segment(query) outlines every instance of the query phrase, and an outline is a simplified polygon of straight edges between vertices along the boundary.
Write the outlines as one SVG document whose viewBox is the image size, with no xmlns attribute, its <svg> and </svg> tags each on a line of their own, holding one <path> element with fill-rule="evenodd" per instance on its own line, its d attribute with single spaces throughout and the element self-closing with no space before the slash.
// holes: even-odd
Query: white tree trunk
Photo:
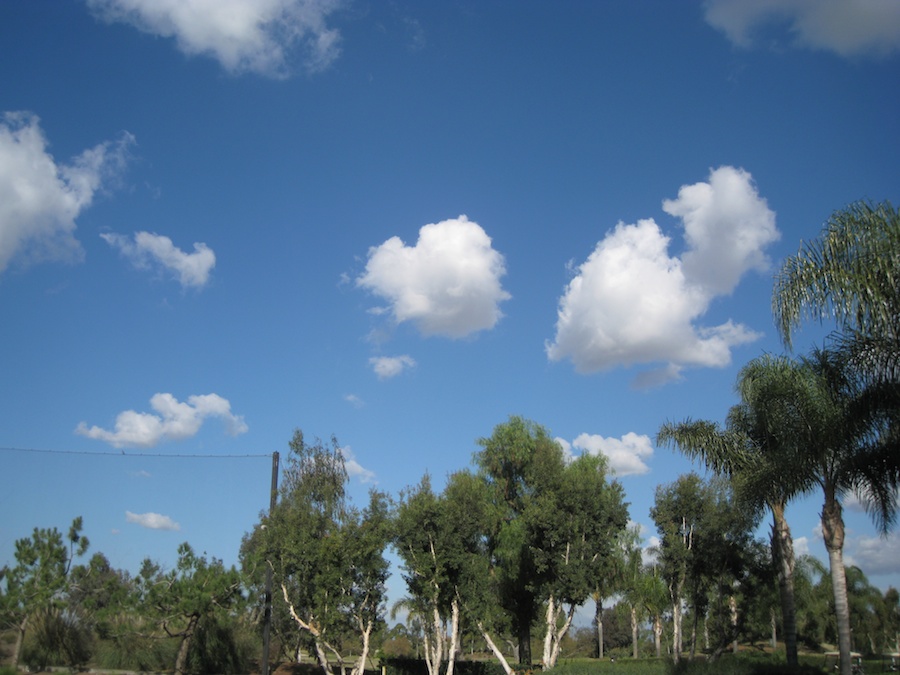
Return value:
<svg viewBox="0 0 900 675">
<path fill-rule="evenodd" d="M 542 665 L 545 670 L 551 667 L 550 663 L 553 637 L 557 615 L 554 595 L 551 593 L 548 599 L 545 618 L 545 636 L 543 642 Z"/>
<path fill-rule="evenodd" d="M 453 675 L 455 663 L 456 655 L 459 648 L 459 605 L 458 600 L 454 598 L 451 604 L 451 623 L 450 644 L 448 652 L 448 662 L 446 675 Z"/>
<path fill-rule="evenodd" d="M 655 653 L 657 659 L 661 658 L 661 640 L 663 629 L 662 618 L 658 613 L 654 617 L 653 627 L 655 647 Z"/>
<path fill-rule="evenodd" d="M 498 660 L 506 675 L 513 675 L 513 670 L 502 652 L 496 645 L 484 628 L 482 623 L 478 622 L 477 626 L 491 651 Z"/>
<path fill-rule="evenodd" d="M 637 608 L 633 603 L 630 608 L 631 623 L 632 635 L 633 657 L 635 659 L 639 658 L 638 651 L 638 631 Z"/>
</svg>

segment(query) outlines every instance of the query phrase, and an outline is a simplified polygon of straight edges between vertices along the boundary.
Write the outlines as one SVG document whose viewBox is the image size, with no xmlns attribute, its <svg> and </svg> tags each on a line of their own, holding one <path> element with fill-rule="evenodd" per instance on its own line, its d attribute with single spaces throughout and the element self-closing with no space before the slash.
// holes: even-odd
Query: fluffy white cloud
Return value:
<svg viewBox="0 0 900 675">
<path fill-rule="evenodd" d="M 407 355 L 392 357 L 374 357 L 369 359 L 369 362 L 379 379 L 388 379 L 397 376 L 407 368 L 415 367 L 416 363 L 414 359 Z"/>
<path fill-rule="evenodd" d="M 129 147 L 135 142 L 133 136 L 124 133 L 118 141 L 103 143 L 81 153 L 68 164 L 58 164 L 47 150 L 47 144 L 37 116 L 23 112 L 7 112 L 0 119 L 0 272 L 6 269 L 13 257 L 23 264 L 53 260 L 77 262 L 83 258 L 83 249 L 75 237 L 76 219 L 83 210 L 90 206 L 96 193 L 120 173 L 126 161 Z"/>
<path fill-rule="evenodd" d="M 133 241 L 124 235 L 109 233 L 99 235 L 108 243 L 116 248 L 139 269 L 148 269 L 157 266 L 169 271 L 183 287 L 203 287 L 208 283 L 211 271 L 215 265 L 216 260 L 214 252 L 204 243 L 193 243 L 194 253 L 186 253 L 174 245 L 169 237 L 142 231 L 135 233 Z"/>
<path fill-rule="evenodd" d="M 687 282 L 705 290 L 709 295 L 722 295 L 731 293 L 743 275 L 750 270 L 767 271 L 770 262 L 763 249 L 781 237 L 775 226 L 775 214 L 768 208 L 766 200 L 759 196 L 749 173 L 743 170 L 725 166 L 711 172 L 709 181 L 683 186 L 679 191 L 677 199 L 663 201 L 663 210 L 673 216 L 681 218 L 684 226 L 684 237 L 689 249 L 682 255 L 682 268 Z"/>
<path fill-rule="evenodd" d="M 630 432 L 618 439 L 582 433 L 572 441 L 572 446 L 590 454 L 603 454 L 607 459 L 610 467 L 618 476 L 639 475 L 647 473 L 650 469 L 645 462 L 653 456 L 653 448 L 651 440 L 648 436 Z"/>
<path fill-rule="evenodd" d="M 345 468 L 349 476 L 357 478 L 363 483 L 375 482 L 376 474 L 372 471 L 360 465 L 349 446 L 340 447 L 341 454 L 344 460 Z"/>
<path fill-rule="evenodd" d="M 233 414 L 228 400 L 214 394 L 190 396 L 186 402 L 180 402 L 169 393 L 157 393 L 151 399 L 151 408 L 157 413 L 139 413 L 132 410 L 124 411 L 117 416 L 113 430 L 109 431 L 96 426 L 88 427 L 83 421 L 77 426 L 76 433 L 109 443 L 114 447 L 127 447 L 150 448 L 163 441 L 180 440 L 191 437 L 197 434 L 206 418 L 213 417 L 222 419 L 229 434 L 235 436 L 246 432 L 248 428 L 242 417 Z"/>
<path fill-rule="evenodd" d="M 867 576 L 900 573 L 900 539 L 895 532 L 886 537 L 861 536 L 850 538 L 845 542 L 845 565 L 857 565 Z"/>
<path fill-rule="evenodd" d="M 900 3 L 892 0 L 705 0 L 705 18 L 709 24 L 725 33 L 732 42 L 741 47 L 750 47 L 753 33 L 763 26 L 776 24 L 787 25 L 798 46 L 832 51 L 844 57 L 864 54 L 887 55 L 900 49 Z"/>
<path fill-rule="evenodd" d="M 632 224 L 619 223 L 597 246 L 585 262 L 580 265 L 560 300 L 555 340 L 546 347 L 550 360 L 570 358 L 579 372 L 592 372 L 643 363 L 663 363 L 661 369 L 644 375 L 635 383 L 646 387 L 680 377 L 683 366 L 725 366 L 731 361 L 731 348 L 758 339 L 759 334 L 730 320 L 717 326 L 698 326 L 695 322 L 706 313 L 712 298 L 731 292 L 743 274 L 750 269 L 764 269 L 767 263 L 763 248 L 778 238 L 773 214 L 759 196 L 748 172 L 727 166 L 711 171 L 709 182 L 682 187 L 676 200 L 665 200 L 663 207 L 667 212 L 683 219 L 687 249 L 681 258 L 669 254 L 669 239 L 652 218 Z"/>
<path fill-rule="evenodd" d="M 150 512 L 142 514 L 136 514 L 126 510 L 126 522 L 133 523 L 149 529 L 167 530 L 176 531 L 180 530 L 180 525 L 169 517 L 161 514 Z"/>
<path fill-rule="evenodd" d="M 379 308 L 376 312 L 390 311 L 397 323 L 412 321 L 424 335 L 437 335 L 459 338 L 494 327 L 502 315 L 498 305 L 511 297 L 502 287 L 500 279 L 505 274 L 504 257 L 492 248 L 491 240 L 480 225 L 461 214 L 459 218 L 422 226 L 416 246 L 406 246 L 399 237 L 393 237 L 369 251 L 365 273 L 356 279 L 356 284 L 387 300 L 390 308 Z"/>
<path fill-rule="evenodd" d="M 252 72 L 275 77 L 286 76 L 290 70 L 289 55 L 294 47 L 303 50 L 306 69 L 313 72 L 327 68 L 339 54 L 339 31 L 326 26 L 326 19 L 340 5 L 338 0 L 187 0 L 88 0 L 88 5 L 96 15 L 107 21 L 127 23 L 148 34 L 174 38 L 179 49 L 187 55 L 208 55 L 219 61 L 223 68 L 232 73 Z"/>
</svg>

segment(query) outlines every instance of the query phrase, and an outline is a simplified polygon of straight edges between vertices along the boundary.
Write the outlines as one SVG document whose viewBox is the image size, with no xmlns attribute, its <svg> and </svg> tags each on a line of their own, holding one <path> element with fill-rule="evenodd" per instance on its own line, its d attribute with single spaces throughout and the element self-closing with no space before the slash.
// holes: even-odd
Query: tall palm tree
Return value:
<svg viewBox="0 0 900 675">
<path fill-rule="evenodd" d="M 793 396 L 782 401 L 783 411 L 776 431 L 782 444 L 791 449 L 792 457 L 789 473 L 813 482 L 822 492 L 824 498 L 821 519 L 824 540 L 828 554 L 834 599 L 842 675 L 851 674 L 851 632 L 845 568 L 843 563 L 844 527 L 842 499 L 850 493 L 862 498 L 879 529 L 885 534 L 895 521 L 897 509 L 897 490 L 900 486 L 897 469 L 886 465 L 881 438 L 887 427 L 881 418 L 871 416 L 863 403 L 864 389 L 856 371 L 850 367 L 844 351 L 816 349 L 810 356 L 795 360 L 785 358 L 786 365 L 794 372 Z"/>
<path fill-rule="evenodd" d="M 883 532 L 893 523 L 897 505 L 895 491 L 900 479 L 900 315 L 900 212 L 889 203 L 858 202 L 834 213 L 826 224 L 820 238 L 806 244 L 797 255 L 787 259 L 776 277 L 773 295 L 773 314 L 785 345 L 791 347 L 792 332 L 804 319 L 823 320 L 831 316 L 836 320 L 839 332 L 831 337 L 840 355 L 840 367 L 836 367 L 835 355 L 813 357 L 822 373 L 831 373 L 833 384 L 854 388 L 852 419 L 869 433 L 858 434 L 852 469 L 856 475 L 865 475 L 863 497 Z M 827 498 L 822 520 L 841 516 L 829 502 L 827 483 L 823 483 Z M 839 532 L 832 533 L 834 541 L 843 540 L 842 526 Z M 842 672 L 845 659 L 849 664 L 849 655 L 842 654 Z"/>
<path fill-rule="evenodd" d="M 737 388 L 743 400 L 730 409 L 724 429 L 709 421 L 688 421 L 663 424 L 657 436 L 657 443 L 675 446 L 687 456 L 702 460 L 713 472 L 732 478 L 738 498 L 752 509 L 767 507 L 772 514 L 771 548 L 773 560 L 778 575 L 787 664 L 798 664 L 796 609 L 793 588 L 794 555 L 791 531 L 785 516 L 786 506 L 790 499 L 811 489 L 812 484 L 808 474 L 782 471 L 784 466 L 795 464 L 795 445 L 781 443 L 778 432 L 787 427 L 787 408 L 782 404 L 793 397 L 792 387 L 795 380 L 787 360 L 764 356 L 750 362 L 739 374 Z"/>
</svg>

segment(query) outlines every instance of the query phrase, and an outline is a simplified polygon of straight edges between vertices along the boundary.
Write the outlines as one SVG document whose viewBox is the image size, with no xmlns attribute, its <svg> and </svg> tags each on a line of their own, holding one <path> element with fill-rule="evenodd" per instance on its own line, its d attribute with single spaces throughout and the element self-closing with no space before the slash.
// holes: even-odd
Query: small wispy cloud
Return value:
<svg viewBox="0 0 900 675">
<path fill-rule="evenodd" d="M 353 478 L 357 478 L 362 483 L 376 482 L 376 474 L 372 471 L 363 467 L 356 459 L 354 454 L 349 446 L 340 447 L 340 451 L 343 458 L 348 475 Z"/>
<path fill-rule="evenodd" d="M 126 522 L 135 524 L 149 529 L 175 531 L 180 531 L 180 525 L 168 516 L 152 512 L 137 514 L 126 510 Z"/>
<path fill-rule="evenodd" d="M 144 270 L 159 269 L 168 273 L 184 287 L 203 288 L 209 281 L 211 272 L 216 263 L 215 253 L 204 242 L 193 243 L 194 253 L 187 253 L 175 246 L 169 237 L 142 231 L 135 233 L 133 240 L 124 235 L 112 233 L 99 234 L 107 243 L 120 251 L 122 255 L 128 259 L 136 269 Z"/>
<path fill-rule="evenodd" d="M 373 357 L 368 360 L 379 379 L 387 379 L 392 378 L 402 373 L 403 371 L 416 365 L 416 361 L 411 357 L 407 355 L 402 355 L 391 357 Z"/>
<path fill-rule="evenodd" d="M 724 32 L 730 41 L 739 47 L 746 48 L 753 46 L 755 38 L 767 28 L 787 28 L 796 47 L 829 51 L 844 57 L 867 56 L 885 57 L 900 50 L 900 3 L 890 0 L 755 0 L 705 0 L 705 20 L 713 27 Z"/>
<path fill-rule="evenodd" d="M 357 408 L 365 407 L 365 402 L 360 397 L 355 394 L 348 394 L 344 396 L 344 400 L 352 405 Z"/>
</svg>

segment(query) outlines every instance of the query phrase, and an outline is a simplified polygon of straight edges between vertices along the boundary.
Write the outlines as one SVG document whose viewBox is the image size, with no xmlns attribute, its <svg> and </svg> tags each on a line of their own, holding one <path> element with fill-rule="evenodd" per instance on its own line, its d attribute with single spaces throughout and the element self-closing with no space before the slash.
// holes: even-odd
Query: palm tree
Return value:
<svg viewBox="0 0 900 675">
<path fill-rule="evenodd" d="M 790 460 L 788 474 L 795 477 L 797 485 L 818 486 L 824 497 L 821 519 L 824 540 L 828 554 L 834 599 L 842 675 L 851 674 L 851 633 L 845 569 L 843 562 L 844 527 L 842 499 L 853 492 L 862 499 L 881 532 L 885 534 L 894 522 L 897 508 L 898 471 L 884 464 L 882 434 L 886 428 L 882 420 L 867 413 L 860 381 L 855 370 L 850 368 L 844 352 L 816 349 L 810 356 L 797 360 L 781 357 L 787 373 L 793 375 L 793 381 L 788 390 L 791 394 L 780 399 L 777 408 L 779 412 L 771 428 L 781 446 L 788 449 Z M 768 396 L 762 389 L 758 395 Z"/>
<path fill-rule="evenodd" d="M 834 213 L 826 224 L 820 238 L 807 243 L 796 255 L 787 259 L 776 276 L 772 303 L 775 320 L 786 346 L 791 347 L 792 331 L 805 317 L 820 321 L 832 315 L 845 338 L 868 343 L 870 348 L 859 352 L 868 354 L 874 372 L 897 375 L 898 349 L 900 342 L 900 212 L 888 202 L 877 204 L 858 202 Z"/>
<path fill-rule="evenodd" d="M 896 488 L 900 481 L 900 316 L 900 213 L 888 202 L 877 204 L 858 202 L 832 214 L 820 238 L 809 243 L 795 256 L 787 259 L 776 278 L 773 296 L 773 312 L 784 343 L 790 348 L 792 330 L 806 318 L 822 320 L 830 316 L 836 320 L 839 331 L 832 339 L 840 355 L 813 356 L 821 375 L 829 380 L 833 389 L 852 389 L 852 410 L 848 411 L 857 429 L 856 452 L 850 453 L 853 474 L 860 485 L 870 511 L 884 533 L 893 522 L 896 512 Z M 832 543 L 842 542 L 843 532 L 839 501 L 828 493 L 839 493 L 840 489 L 823 480 L 825 493 L 824 524 L 826 517 L 840 530 L 831 533 Z M 849 657 L 842 648 L 842 673 Z"/>
<path fill-rule="evenodd" d="M 688 420 L 677 424 L 665 423 L 656 437 L 659 444 L 672 445 L 689 457 L 700 459 L 714 472 L 732 479 L 739 499 L 753 509 L 768 507 L 772 514 L 771 551 L 778 575 L 787 664 L 798 664 L 796 610 L 793 588 L 794 555 L 792 537 L 785 515 L 786 506 L 790 499 L 810 489 L 810 480 L 799 473 L 782 471 L 783 466 L 794 464 L 793 447 L 779 442 L 776 430 L 786 426 L 784 400 L 791 398 L 792 374 L 785 360 L 764 356 L 748 363 L 739 374 L 737 387 L 742 397 L 741 403 L 732 407 L 727 417 L 725 430 L 713 422 Z"/>
</svg>

